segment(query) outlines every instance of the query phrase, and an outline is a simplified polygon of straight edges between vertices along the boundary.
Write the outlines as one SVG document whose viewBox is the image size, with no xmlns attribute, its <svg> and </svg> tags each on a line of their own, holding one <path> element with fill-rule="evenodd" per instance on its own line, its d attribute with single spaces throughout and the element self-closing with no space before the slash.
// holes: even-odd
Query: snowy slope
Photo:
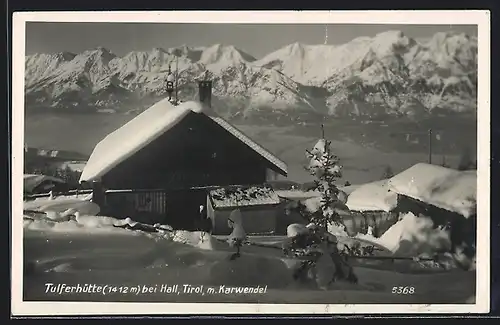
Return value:
<svg viewBox="0 0 500 325">
<path fill-rule="evenodd" d="M 309 45 L 294 43 L 258 59 L 231 45 L 217 44 L 202 48 L 183 46 L 168 49 L 156 48 L 149 51 L 133 51 L 121 57 L 102 47 L 81 53 L 37 54 L 25 57 L 27 107 L 92 110 L 101 107 L 128 110 L 148 102 L 146 107 L 165 96 L 166 77 L 170 66 L 172 70 L 179 69 L 179 97 L 184 100 L 193 99 L 197 94 L 195 81 L 205 75 L 214 80 L 214 100 L 218 100 L 224 115 L 233 117 L 255 115 L 266 118 L 286 115 L 290 117 L 299 114 L 362 115 L 393 114 L 417 116 L 434 112 L 451 112 L 474 111 L 476 107 L 477 67 L 477 39 L 464 34 L 438 33 L 426 42 L 420 43 L 398 31 L 388 31 L 372 37 L 360 37 L 341 45 Z"/>
</svg>

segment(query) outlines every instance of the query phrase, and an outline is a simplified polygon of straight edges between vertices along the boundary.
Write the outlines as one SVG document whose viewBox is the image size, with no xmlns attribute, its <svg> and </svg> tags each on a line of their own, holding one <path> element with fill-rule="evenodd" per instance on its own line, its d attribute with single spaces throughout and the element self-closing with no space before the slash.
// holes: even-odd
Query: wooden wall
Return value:
<svg viewBox="0 0 500 325">
<path fill-rule="evenodd" d="M 275 205 L 270 205 L 264 206 L 241 207 L 240 210 L 242 215 L 243 227 L 247 235 L 256 234 L 273 234 L 276 232 L 277 222 L 277 216 L 278 210 Z M 213 228 L 212 230 L 212 234 L 217 235 L 229 235 L 232 231 L 232 229 L 228 227 L 228 219 L 233 209 L 214 209 L 210 200 L 207 201 L 208 207 L 208 216 L 212 221 Z"/>
</svg>

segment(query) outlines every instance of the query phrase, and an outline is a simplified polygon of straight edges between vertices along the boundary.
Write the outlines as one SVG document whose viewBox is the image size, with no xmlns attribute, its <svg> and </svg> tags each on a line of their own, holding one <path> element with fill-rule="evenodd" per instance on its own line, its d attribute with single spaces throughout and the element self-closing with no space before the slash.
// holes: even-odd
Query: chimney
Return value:
<svg viewBox="0 0 500 325">
<path fill-rule="evenodd" d="M 211 108 L 211 104 L 212 86 L 212 81 L 203 80 L 205 81 L 200 81 L 198 82 L 199 86 L 199 100 L 206 105 Z"/>
</svg>

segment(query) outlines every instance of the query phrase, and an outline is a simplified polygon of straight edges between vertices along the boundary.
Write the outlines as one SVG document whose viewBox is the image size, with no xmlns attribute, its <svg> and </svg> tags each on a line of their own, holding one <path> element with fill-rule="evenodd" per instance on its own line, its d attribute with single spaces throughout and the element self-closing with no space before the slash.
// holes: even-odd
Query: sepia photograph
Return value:
<svg viewBox="0 0 500 325">
<path fill-rule="evenodd" d="M 203 13 L 165 12 L 147 19 L 148 14 L 116 13 L 27 13 L 14 17 L 13 114 L 13 269 L 13 311 L 40 314 L 82 313 L 89 311 L 132 313 L 192 313 L 196 311 L 234 311 L 278 313 L 339 312 L 468 312 L 489 311 L 489 82 L 489 66 L 489 13 L 479 12 L 435 13 L 367 13 L 280 13 L 271 21 L 270 13 L 242 13 L 238 23 L 230 12 L 213 12 L 213 22 L 199 21 Z"/>
</svg>

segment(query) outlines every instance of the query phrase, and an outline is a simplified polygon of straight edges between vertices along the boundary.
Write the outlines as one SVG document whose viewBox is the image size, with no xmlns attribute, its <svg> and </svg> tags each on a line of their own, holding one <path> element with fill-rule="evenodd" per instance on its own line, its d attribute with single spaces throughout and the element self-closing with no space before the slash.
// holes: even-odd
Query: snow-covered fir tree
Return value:
<svg viewBox="0 0 500 325">
<path fill-rule="evenodd" d="M 343 226 L 342 218 L 335 210 L 335 205 L 337 204 L 339 191 L 335 182 L 342 177 L 341 168 L 338 157 L 331 152 L 331 141 L 326 140 L 324 136 L 316 144 L 312 150 L 306 150 L 307 156 L 310 160 L 309 164 L 306 168 L 315 179 L 314 181 L 315 185 L 313 189 L 321 193 L 321 202 L 320 209 L 310 216 L 310 221 L 323 229 L 328 229 L 328 225 Z"/>
</svg>

